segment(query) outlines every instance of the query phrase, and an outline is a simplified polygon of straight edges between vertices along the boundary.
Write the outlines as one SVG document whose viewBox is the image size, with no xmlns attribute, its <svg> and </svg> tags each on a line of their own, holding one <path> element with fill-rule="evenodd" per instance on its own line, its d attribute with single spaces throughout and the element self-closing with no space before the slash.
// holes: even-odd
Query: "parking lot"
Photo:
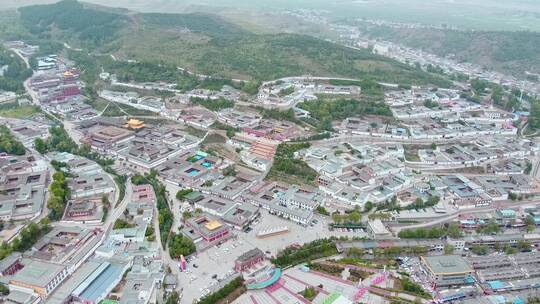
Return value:
<svg viewBox="0 0 540 304">
<path fill-rule="evenodd" d="M 421 265 L 420 259 L 416 257 L 404 257 L 403 262 L 400 267 L 403 270 L 409 274 L 411 279 L 422 286 L 424 290 L 433 294 L 436 294 L 431 284 L 427 273 L 425 269 Z"/>
<path fill-rule="evenodd" d="M 188 303 L 192 303 L 194 299 L 197 299 L 220 288 L 236 275 L 233 269 L 235 259 L 244 252 L 252 248 L 250 245 L 238 240 L 230 240 L 225 243 L 207 250 L 192 257 L 188 263 L 188 267 L 186 272 L 181 272 L 179 276 L 179 283 L 183 288 L 183 302 Z"/>
<path fill-rule="evenodd" d="M 196 255 L 188 263 L 188 268 L 186 273 L 180 273 L 179 283 L 184 289 L 184 293 L 183 298 L 186 303 L 191 303 L 193 300 L 216 290 L 222 285 L 221 282 L 233 273 L 234 262 L 238 256 L 251 249 L 258 248 L 273 256 L 285 247 L 285 244 L 292 244 L 296 243 L 301 244 L 321 238 L 344 235 L 361 237 L 365 235 L 363 232 L 344 232 L 334 231 L 330 232 L 327 228 L 327 223 L 325 219 L 318 217 L 316 225 L 305 227 L 301 226 L 290 221 L 273 215 L 268 214 L 266 210 L 261 210 L 261 215 L 257 221 L 252 225 L 252 230 L 248 233 L 241 231 L 234 230 L 236 237 L 220 245 L 209 249 Z M 279 235 L 269 237 L 262 239 L 255 237 L 260 230 L 287 225 L 289 232 Z"/>
<path fill-rule="evenodd" d="M 317 234 L 306 236 L 301 233 L 302 227 L 283 219 L 267 214 L 264 210 L 262 216 L 258 219 L 258 224 L 254 225 L 253 230 L 248 233 L 240 231 L 234 231 L 236 238 L 231 239 L 224 243 L 197 254 L 188 263 L 188 270 L 184 273 L 180 273 L 179 281 L 180 285 L 184 287 L 184 293 L 183 298 L 186 303 L 191 303 L 193 300 L 219 289 L 221 283 L 220 281 L 233 274 L 234 262 L 238 256 L 256 247 L 274 254 L 283 248 L 283 244 L 302 243 L 315 239 Z M 263 239 L 257 239 L 256 234 L 260 229 L 281 226 L 287 225 L 291 230 L 289 233 Z M 322 224 L 318 227 L 322 230 Z"/>
<path fill-rule="evenodd" d="M 329 231 L 328 226 L 327 219 L 320 216 L 315 216 L 317 223 L 311 226 L 305 227 L 288 220 L 270 214 L 265 210 L 261 210 L 261 217 L 251 225 L 252 229 L 249 233 L 239 232 L 238 235 L 239 239 L 256 247 L 264 251 L 268 251 L 273 255 L 284 248 L 284 244 L 290 245 L 295 243 L 302 244 L 318 239 L 325 238 L 332 236 L 347 236 L 351 237 L 355 236 L 360 237 L 367 236 L 366 232 L 361 232 Z M 268 237 L 261 239 L 256 237 L 257 233 L 262 230 L 270 228 L 280 227 L 283 226 L 288 226 L 289 232 L 279 235 Z"/>
</svg>

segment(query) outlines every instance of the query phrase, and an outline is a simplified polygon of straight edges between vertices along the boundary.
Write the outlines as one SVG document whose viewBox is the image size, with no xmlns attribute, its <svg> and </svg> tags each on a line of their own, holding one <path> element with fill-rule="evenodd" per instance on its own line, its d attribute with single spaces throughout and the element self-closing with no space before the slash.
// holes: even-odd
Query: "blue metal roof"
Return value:
<svg viewBox="0 0 540 304">
<path fill-rule="evenodd" d="M 506 284 L 504 282 L 500 281 L 496 280 L 498 281 L 491 281 L 487 282 L 491 289 L 500 289 L 506 287 Z"/>
<path fill-rule="evenodd" d="M 278 281 L 281 275 L 282 271 L 280 268 L 276 268 L 273 273 L 273 274 L 269 279 L 262 282 L 259 282 L 251 284 L 247 284 L 246 287 L 248 289 L 260 289 L 265 288 L 273 284 Z"/>
<path fill-rule="evenodd" d="M 506 300 L 504 296 L 500 295 L 496 295 L 492 297 L 494 303 L 499 304 L 505 304 L 506 302 Z"/>
<path fill-rule="evenodd" d="M 517 298 L 514 298 L 512 303 L 515 304 L 526 304 L 526 302 L 522 299 L 519 297 L 515 297 Z"/>
<path fill-rule="evenodd" d="M 110 288 L 115 287 L 112 284 L 122 276 L 123 270 L 121 267 L 117 266 L 111 264 L 88 285 L 80 295 L 80 299 L 95 301 L 101 296 L 106 294 Z"/>
</svg>

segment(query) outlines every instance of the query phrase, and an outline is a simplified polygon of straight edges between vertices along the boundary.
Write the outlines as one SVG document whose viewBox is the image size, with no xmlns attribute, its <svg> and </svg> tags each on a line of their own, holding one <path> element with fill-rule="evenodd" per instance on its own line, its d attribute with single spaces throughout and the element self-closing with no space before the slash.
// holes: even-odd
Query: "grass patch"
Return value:
<svg viewBox="0 0 540 304">
<path fill-rule="evenodd" d="M 106 109 L 101 116 L 110 117 L 117 117 L 129 115 L 132 116 L 158 116 L 158 114 L 150 111 L 138 109 L 131 106 L 126 105 L 113 102 L 110 102 L 109 106 Z M 88 102 L 87 103 L 94 107 L 94 103 L 97 106 L 94 108 L 98 111 L 102 111 L 105 109 L 106 103 L 103 107 L 103 102 L 109 103 L 105 101 L 99 101 L 98 103 Z"/>
<path fill-rule="evenodd" d="M 299 294 L 310 302 L 314 300 L 319 293 L 320 292 L 313 287 L 306 287 L 303 291 L 299 292 Z"/>
<path fill-rule="evenodd" d="M 289 144 L 283 143 L 278 146 L 272 167 L 265 179 L 281 181 L 292 183 L 303 183 L 312 185 L 316 185 L 318 174 L 315 170 L 308 166 L 307 163 L 302 160 L 294 158 L 294 152 L 309 147 L 310 143 L 301 143 Z"/>
<path fill-rule="evenodd" d="M 418 151 L 413 150 L 405 149 L 405 153 L 404 154 L 405 158 L 407 161 L 418 162 L 420 161 L 420 158 L 418 154 Z"/>
<path fill-rule="evenodd" d="M 223 144 L 225 143 L 227 139 L 223 137 L 223 136 L 219 134 L 213 133 L 214 134 L 209 134 L 202 143 L 202 146 L 216 144 Z"/>
<path fill-rule="evenodd" d="M 37 113 L 41 113 L 41 109 L 37 106 L 31 105 L 25 105 L 23 106 L 19 106 L 12 108 L 0 109 L 0 116 L 5 117 L 22 119 L 26 119 Z"/>
<path fill-rule="evenodd" d="M 204 136 L 207 132 L 203 130 L 198 129 L 191 126 L 186 126 L 182 128 L 182 130 L 193 136 L 201 138 L 204 137 Z"/>
<path fill-rule="evenodd" d="M 227 137 L 231 138 L 235 136 L 236 132 L 240 131 L 240 129 L 221 123 L 219 121 L 215 121 L 210 127 L 210 128 L 215 129 L 227 131 L 226 132 Z"/>
</svg>

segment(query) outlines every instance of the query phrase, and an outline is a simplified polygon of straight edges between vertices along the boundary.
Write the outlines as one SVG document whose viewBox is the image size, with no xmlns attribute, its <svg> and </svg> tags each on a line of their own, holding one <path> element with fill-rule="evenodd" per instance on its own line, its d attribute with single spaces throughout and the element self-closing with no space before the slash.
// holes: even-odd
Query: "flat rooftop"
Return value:
<svg viewBox="0 0 540 304">
<path fill-rule="evenodd" d="M 196 206 L 200 206 L 204 208 L 210 209 L 219 214 L 222 215 L 224 214 L 233 208 L 236 204 L 234 201 L 223 198 L 222 198 L 215 196 L 207 196 L 201 200 L 196 202 Z"/>
<path fill-rule="evenodd" d="M 45 287 L 58 274 L 64 270 L 65 266 L 47 262 L 35 260 L 30 260 L 26 259 L 28 260 L 23 260 L 24 268 L 17 272 L 9 282 L 20 282 L 29 285 L 41 287 Z"/>
<path fill-rule="evenodd" d="M 424 262 L 430 270 L 433 273 L 437 275 L 466 274 L 474 271 L 465 259 L 460 256 L 456 255 L 443 255 L 441 256 L 437 256 L 421 257 Z"/>
</svg>

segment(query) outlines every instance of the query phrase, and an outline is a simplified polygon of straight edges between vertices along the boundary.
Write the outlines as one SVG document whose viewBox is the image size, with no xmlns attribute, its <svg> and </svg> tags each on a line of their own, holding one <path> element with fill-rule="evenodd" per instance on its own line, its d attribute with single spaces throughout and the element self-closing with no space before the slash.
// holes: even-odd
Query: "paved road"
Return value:
<svg viewBox="0 0 540 304">
<path fill-rule="evenodd" d="M 461 209 L 451 214 L 429 221 L 421 223 L 406 226 L 392 227 L 392 230 L 397 233 L 403 229 L 420 228 L 429 227 L 439 225 L 453 220 L 457 218 L 462 215 L 465 215 L 477 213 L 483 213 L 495 211 L 502 208 L 508 208 L 517 207 L 520 205 L 529 205 L 540 206 L 540 201 L 536 200 L 520 201 L 519 202 L 508 200 L 503 201 L 495 202 L 490 206 L 472 208 L 470 209 Z"/>
<path fill-rule="evenodd" d="M 413 139 L 387 138 L 356 134 L 349 135 L 339 134 L 338 136 L 327 139 L 313 141 L 313 143 L 330 144 L 341 143 L 345 141 L 351 142 L 357 141 L 361 143 L 365 143 L 392 144 L 398 143 L 407 144 L 424 144 L 428 145 L 432 143 L 446 143 L 444 144 L 467 141 L 478 136 L 466 136 L 457 138 L 437 139 Z M 508 135 L 507 137 L 512 135 Z"/>
<path fill-rule="evenodd" d="M 52 117 L 58 122 L 63 123 L 63 121 L 59 119 L 52 113 L 43 108 L 40 103 L 38 94 L 34 91 L 31 89 L 30 82 L 31 77 L 26 80 L 23 82 L 26 91 L 29 95 L 33 104 L 40 107 L 42 111 L 48 114 Z"/>
<path fill-rule="evenodd" d="M 77 131 L 77 124 L 76 126 L 73 122 L 67 121 L 65 121 L 63 122 L 64 128 L 70 137 L 79 145 L 82 143 L 83 135 L 78 129 Z"/>
<path fill-rule="evenodd" d="M 280 80 L 285 81 L 302 81 L 306 80 L 310 81 L 317 80 L 321 80 L 325 81 L 332 80 L 353 81 L 360 81 L 360 79 L 351 78 L 329 77 L 322 77 L 307 75 L 303 75 L 301 76 L 291 77 L 287 77 L 270 81 L 265 82 L 260 85 L 264 86 L 272 84 Z M 380 85 L 391 86 L 398 86 L 398 84 L 395 84 L 379 82 Z"/>
<path fill-rule="evenodd" d="M 18 49 L 13 48 L 9 50 L 13 51 L 18 57 L 19 57 L 23 60 L 27 67 L 27 68 L 31 68 L 31 67 L 27 58 L 28 57 L 23 56 Z"/>
<path fill-rule="evenodd" d="M 540 181 L 540 155 L 536 155 L 531 161 L 533 166 L 532 175 L 537 181 Z"/>
<path fill-rule="evenodd" d="M 132 186 L 130 177 L 126 182 L 126 188 L 125 192 L 126 194 L 121 202 L 116 206 L 115 202 L 111 202 L 112 209 L 109 213 L 107 218 L 103 224 L 104 230 L 108 230 L 114 223 L 123 213 L 127 206 L 131 202 Z M 116 192 L 119 193 L 118 189 L 115 182 Z"/>
<path fill-rule="evenodd" d="M 172 259 L 169 253 L 167 248 L 163 247 L 161 240 L 161 232 L 159 228 L 159 224 L 157 204 L 154 204 L 154 215 L 152 223 L 154 228 L 155 239 L 160 249 L 161 254 L 161 258 L 164 265 L 169 267 L 172 274 L 179 278 L 180 272 L 178 265 L 178 261 Z M 174 208 L 174 201 L 169 202 L 169 206 L 174 215 L 175 221 L 180 221 L 177 219 L 181 216 Z M 181 284 L 177 284 L 176 290 L 182 298 L 181 292 L 183 288 Z M 170 184 L 162 181 L 166 187 L 168 192 L 174 188 L 169 188 Z M 128 183 L 130 189 L 130 193 L 126 188 L 126 193 L 129 194 L 131 193 L 131 189 L 132 187 L 130 179 L 127 183 Z M 175 229 L 174 223 L 171 229 L 174 233 Z M 170 200 L 170 197 L 166 199 Z"/>
</svg>

